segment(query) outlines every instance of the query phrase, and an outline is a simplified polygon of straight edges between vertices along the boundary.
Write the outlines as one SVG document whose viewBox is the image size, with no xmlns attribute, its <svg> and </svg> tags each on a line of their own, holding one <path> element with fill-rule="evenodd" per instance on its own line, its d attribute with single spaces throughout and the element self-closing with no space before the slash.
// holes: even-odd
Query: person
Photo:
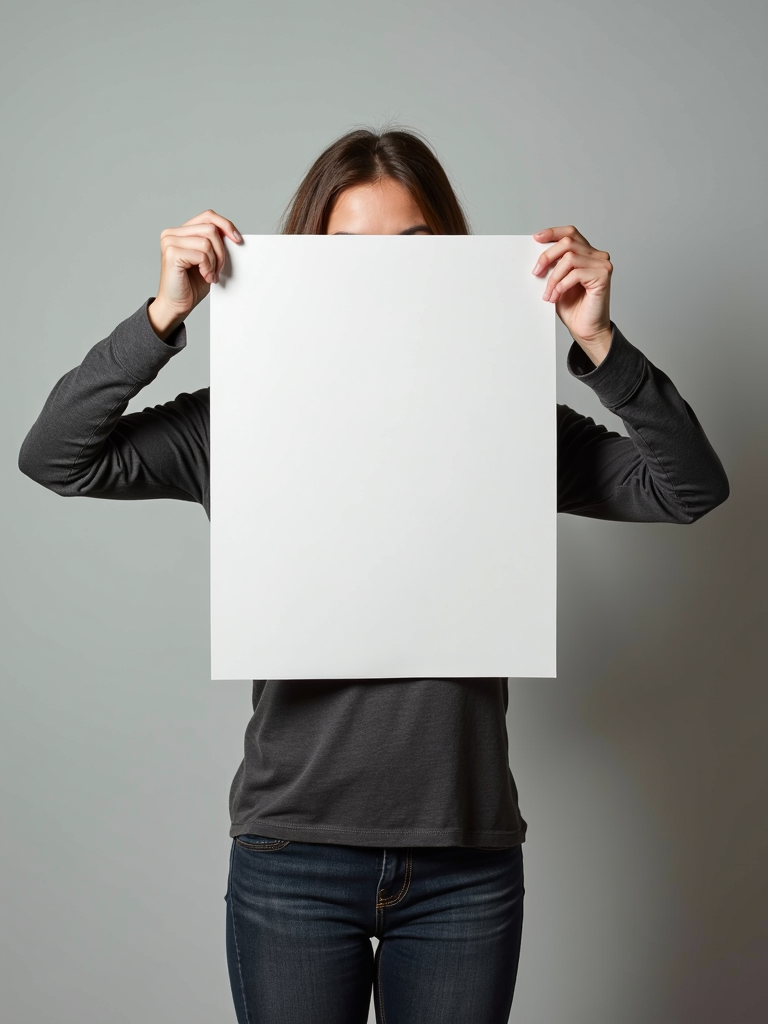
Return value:
<svg viewBox="0 0 768 1024">
<path fill-rule="evenodd" d="M 236 1015 L 241 1024 L 363 1024 L 372 996 L 380 1024 L 506 1023 L 512 1005 L 521 948 L 524 888 L 522 849 L 527 830 L 509 760 L 507 729 L 508 679 L 500 678 L 253 680 L 253 715 L 245 730 L 244 755 L 230 788 L 231 839 L 226 894 L 226 952 Z M 243 239 L 231 220 L 210 209 L 160 234 L 161 266 L 159 288 L 57 381 L 20 449 L 19 469 L 59 495 L 125 500 L 170 498 L 202 504 L 209 519 L 209 387 L 126 415 L 126 405 L 187 345 L 185 319 L 218 281 L 225 262 L 224 236 L 238 246 Z M 728 479 L 694 412 L 668 377 L 622 334 L 608 312 L 613 262 L 572 225 L 544 228 L 532 237 L 546 245 L 531 271 L 545 281 L 543 292 L 572 336 L 566 366 L 626 425 L 627 437 L 562 404 L 557 405 L 557 511 L 606 520 L 692 524 L 728 498 Z M 354 129 L 337 138 L 313 163 L 288 203 L 280 228 L 284 234 L 470 234 L 466 215 L 430 142 L 415 131 Z"/>
</svg>

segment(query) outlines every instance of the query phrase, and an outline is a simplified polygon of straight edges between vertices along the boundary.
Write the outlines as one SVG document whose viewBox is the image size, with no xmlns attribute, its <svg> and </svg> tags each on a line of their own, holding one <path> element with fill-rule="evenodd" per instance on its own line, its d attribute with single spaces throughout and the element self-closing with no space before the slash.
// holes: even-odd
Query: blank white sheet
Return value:
<svg viewBox="0 0 768 1024">
<path fill-rule="evenodd" d="M 211 679 L 322 679 L 556 676 L 556 465 L 555 308 L 541 299 L 546 280 L 530 273 L 544 246 L 527 235 L 246 235 L 239 247 L 225 239 L 228 266 L 210 293 Z"/>
</svg>

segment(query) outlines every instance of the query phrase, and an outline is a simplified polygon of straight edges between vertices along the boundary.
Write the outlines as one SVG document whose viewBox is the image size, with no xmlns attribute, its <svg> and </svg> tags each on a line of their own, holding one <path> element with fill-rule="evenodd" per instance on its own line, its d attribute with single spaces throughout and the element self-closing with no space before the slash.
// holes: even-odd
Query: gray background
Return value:
<svg viewBox="0 0 768 1024">
<path fill-rule="evenodd" d="M 767 1017 L 766 960 L 766 691 L 760 627 L 766 611 L 766 201 L 766 8 L 757 2 L 507 3 L 220 3 L 92 2 L 6 4 L 2 36 L 2 270 L 3 422 L 2 849 L 2 1014 L 9 1023 L 233 1020 L 224 949 L 224 896 L 229 846 L 227 796 L 250 710 L 250 683 L 209 681 L 209 527 L 201 506 L 186 503 L 65 500 L 28 480 L 17 469 L 18 448 L 56 380 L 157 289 L 160 232 L 212 206 L 247 232 L 273 232 L 287 198 L 321 149 L 343 131 L 392 119 L 421 130 L 433 141 L 478 233 L 521 233 L 572 222 L 614 261 L 611 313 L 628 338 L 669 374 L 698 415 L 731 477 L 731 499 L 692 527 L 606 523 L 559 516 L 559 678 L 510 681 L 510 757 L 530 831 L 525 847 L 526 919 L 513 1020 L 521 1024 L 756 1024 Z M 129 412 L 208 384 L 207 300 L 188 318 L 189 347 L 132 401 Z M 559 399 L 615 429 L 622 426 L 564 366 L 570 336 L 558 320 Z"/>
</svg>

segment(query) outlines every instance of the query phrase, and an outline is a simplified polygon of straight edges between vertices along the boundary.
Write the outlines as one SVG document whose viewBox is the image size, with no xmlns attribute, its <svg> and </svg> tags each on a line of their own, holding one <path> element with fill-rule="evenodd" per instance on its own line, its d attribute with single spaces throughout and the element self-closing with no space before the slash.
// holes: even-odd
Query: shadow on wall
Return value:
<svg viewBox="0 0 768 1024">
<path fill-rule="evenodd" d="M 567 641 L 579 654 L 578 678 L 554 681 L 535 697 L 522 697 L 534 716 L 543 716 L 538 728 L 568 749 L 601 751 L 597 773 L 613 772 L 636 803 L 621 812 L 653 824 L 649 840 L 650 874 L 639 870 L 645 854 L 639 849 L 629 857 L 638 869 L 636 885 L 659 885 L 667 902 L 663 908 L 664 934 L 648 936 L 648 961 L 637 958 L 633 986 L 655 990 L 674 1020 L 708 1024 L 765 1019 L 765 965 L 768 960 L 766 923 L 768 843 L 768 673 L 761 641 L 768 627 L 767 603 L 768 555 L 763 511 L 768 505 L 765 440 L 755 431 L 736 459 L 727 460 L 732 492 L 726 504 L 689 527 L 655 524 L 639 527 L 617 523 L 579 524 L 588 548 L 568 544 L 560 570 L 575 593 L 562 596 L 574 634 Z M 606 882 L 605 901 L 612 899 Z"/>
</svg>

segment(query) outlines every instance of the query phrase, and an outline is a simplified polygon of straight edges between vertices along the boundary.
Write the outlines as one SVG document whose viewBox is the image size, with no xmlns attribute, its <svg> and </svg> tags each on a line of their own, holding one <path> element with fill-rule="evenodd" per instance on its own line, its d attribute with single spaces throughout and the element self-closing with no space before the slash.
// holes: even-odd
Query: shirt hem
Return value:
<svg viewBox="0 0 768 1024">
<path fill-rule="evenodd" d="M 446 829 L 412 828 L 397 829 L 385 828 L 341 828 L 332 826 L 297 824 L 285 822 L 275 823 L 265 820 L 251 819 L 245 823 L 232 823 L 229 834 L 233 839 L 240 835 L 253 834 L 302 842 L 362 846 L 397 846 L 412 847 L 418 846 L 509 847 L 525 842 L 527 827 L 515 830 L 469 830 L 460 828 Z"/>
</svg>

